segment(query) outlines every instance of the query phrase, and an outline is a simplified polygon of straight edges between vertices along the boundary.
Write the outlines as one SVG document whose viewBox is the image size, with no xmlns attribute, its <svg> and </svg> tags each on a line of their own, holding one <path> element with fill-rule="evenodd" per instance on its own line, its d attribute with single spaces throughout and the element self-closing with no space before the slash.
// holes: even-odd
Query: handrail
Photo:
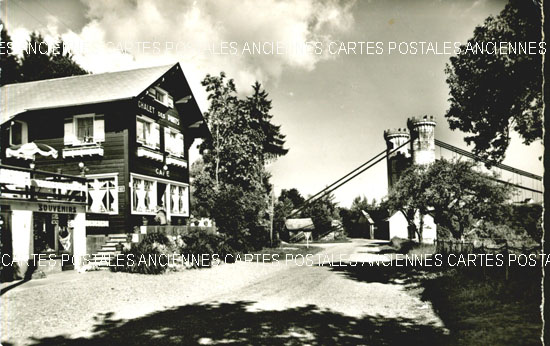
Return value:
<svg viewBox="0 0 550 346">
<path fill-rule="evenodd" d="M 0 169 L 4 169 L 20 171 L 27 172 L 35 174 L 40 174 L 55 177 L 60 177 L 69 179 L 77 181 L 82 183 L 86 183 L 86 178 L 84 177 L 69 175 L 65 174 L 46 171 L 22 167 L 12 166 L 10 165 L 0 164 Z"/>
</svg>

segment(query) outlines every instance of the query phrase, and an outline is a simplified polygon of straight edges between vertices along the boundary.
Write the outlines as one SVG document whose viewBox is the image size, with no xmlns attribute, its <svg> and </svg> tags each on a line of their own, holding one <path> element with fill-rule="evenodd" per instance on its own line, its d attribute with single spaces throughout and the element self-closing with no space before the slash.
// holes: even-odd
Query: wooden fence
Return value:
<svg viewBox="0 0 550 346">
<path fill-rule="evenodd" d="M 509 265 L 509 257 L 512 253 L 517 256 L 522 255 L 528 256 L 534 254 L 538 259 L 542 251 L 541 245 L 532 245 L 519 241 L 511 241 L 504 239 L 482 239 L 474 241 L 441 240 L 437 239 L 433 241 L 436 249 L 436 253 L 446 256 L 453 254 L 454 255 L 479 254 L 500 254 L 504 256 L 503 265 L 505 272 L 505 279 L 508 280 L 510 274 Z M 485 274 L 485 266 L 483 266 L 484 272 Z"/>
<path fill-rule="evenodd" d="M 434 241 L 436 252 L 444 255 L 449 254 L 487 253 L 491 253 L 495 254 L 499 253 L 508 254 L 534 254 L 539 255 L 541 251 L 541 245 L 531 245 L 518 241 L 511 241 L 504 239 L 482 239 L 474 241 L 441 240 L 440 240 L 436 239 Z"/>
</svg>

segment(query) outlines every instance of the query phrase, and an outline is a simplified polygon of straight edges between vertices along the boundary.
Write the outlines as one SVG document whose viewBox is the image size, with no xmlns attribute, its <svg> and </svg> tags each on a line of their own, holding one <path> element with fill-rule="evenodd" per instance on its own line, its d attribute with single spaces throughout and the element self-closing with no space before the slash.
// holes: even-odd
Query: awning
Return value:
<svg viewBox="0 0 550 346">
<path fill-rule="evenodd" d="M 6 149 L 6 157 L 13 157 L 28 160 L 34 160 L 36 154 L 38 154 L 45 157 L 50 156 L 54 158 L 58 158 L 58 151 L 52 147 L 46 144 L 30 142 L 31 143 L 27 143 L 18 145 L 13 145 Z"/>
</svg>

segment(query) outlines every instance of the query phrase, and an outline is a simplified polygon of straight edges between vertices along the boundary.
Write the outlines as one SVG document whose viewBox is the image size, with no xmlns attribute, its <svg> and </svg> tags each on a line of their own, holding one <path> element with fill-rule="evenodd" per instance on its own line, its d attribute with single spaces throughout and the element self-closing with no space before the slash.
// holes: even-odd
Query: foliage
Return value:
<svg viewBox="0 0 550 346">
<path fill-rule="evenodd" d="M 244 191 L 238 186 L 229 185 L 225 185 L 220 187 L 214 202 L 214 207 L 211 211 L 212 216 L 216 221 L 219 231 L 229 237 L 227 242 L 231 247 L 237 251 L 245 251 L 260 248 L 268 242 L 269 236 L 266 219 L 264 214 L 266 210 L 265 192 L 260 190 Z"/>
<path fill-rule="evenodd" d="M 507 215 L 505 215 L 506 222 L 511 228 L 519 231 L 523 230 L 533 239 L 539 242 L 542 238 L 542 220 L 543 208 L 541 204 L 521 204 L 519 205 L 511 205 L 507 211 Z"/>
<path fill-rule="evenodd" d="M 22 52 L 22 57 L 19 61 L 11 49 L 7 50 L 9 54 L 2 54 L 0 60 L 2 72 L 0 85 L 18 82 L 25 82 L 85 74 L 89 73 L 74 61 L 73 55 L 61 39 L 58 39 L 54 46 L 49 47 L 41 34 L 37 32 L 30 33 L 28 47 L 32 47 Z M 11 43 L 11 39 L 5 28 L 2 28 L 2 35 L 1 40 L 6 46 Z M 46 52 L 46 47 L 53 48 Z"/>
<path fill-rule="evenodd" d="M 387 197 L 383 204 L 384 208 L 392 212 L 397 211 L 401 212 L 406 219 L 409 229 L 417 235 L 420 242 L 422 241 L 423 231 L 423 225 L 421 221 L 417 227 L 416 219 L 423 220 L 422 217 L 416 217 L 419 215 L 425 215 L 428 213 L 426 201 L 424 197 L 429 181 L 426 180 L 426 166 L 420 165 L 413 165 L 404 170 L 397 183 L 391 188 Z"/>
<path fill-rule="evenodd" d="M 410 227 L 421 232 L 414 224 L 414 213 L 409 210 L 417 211 L 421 215 L 431 214 L 438 227 L 439 237 L 445 238 L 450 236 L 458 240 L 479 221 L 501 221 L 505 209 L 504 204 L 510 196 L 511 190 L 509 186 L 495 181 L 495 177 L 475 170 L 475 163 L 464 161 L 449 161 L 442 159 L 428 166 L 412 166 L 403 173 L 398 182 L 390 192 L 384 205 L 391 210 L 401 210 L 407 218 Z"/>
<path fill-rule="evenodd" d="M 470 229 L 474 222 L 478 220 L 491 221 L 497 221 L 501 219 L 503 210 L 502 206 L 510 198 L 511 190 L 509 186 L 492 180 L 492 176 L 473 170 L 475 163 L 462 161 L 451 162 L 443 159 L 437 161 L 428 168 L 424 177 L 425 192 L 421 195 L 425 210 L 429 210 L 433 213 L 435 222 L 457 239 L 461 238 L 466 230 Z"/>
<path fill-rule="evenodd" d="M 116 272 L 124 272 L 146 274 L 161 274 L 165 272 L 168 266 L 168 259 L 159 255 L 173 254 L 174 246 L 165 234 L 158 232 L 147 234 L 141 242 L 137 244 L 133 244 L 129 250 L 123 250 L 119 257 L 120 260 L 114 265 L 109 268 Z M 149 261 L 150 258 L 157 261 Z M 145 259 L 142 261 L 139 259 Z"/>
<path fill-rule="evenodd" d="M 271 123 L 271 101 L 267 99 L 268 95 L 258 82 L 254 85 L 252 96 L 242 99 L 238 97 L 236 87 L 232 79 L 227 79 L 223 72 L 218 76 L 207 75 L 202 83 L 208 93 L 209 109 L 204 115 L 213 136 L 202 142 L 199 148 L 203 159 L 192 168 L 193 186 L 193 196 L 196 207 L 195 211 L 198 215 L 207 214 L 215 219 L 219 230 L 228 236 L 228 243 L 239 251 L 254 248 L 259 248 L 269 240 L 269 233 L 267 228 L 269 197 L 271 191 L 270 176 L 264 166 L 266 162 L 287 152 L 284 148 L 284 137 L 280 132 L 280 127 Z"/>
<path fill-rule="evenodd" d="M 497 17 L 489 16 L 482 26 L 476 27 L 473 36 L 466 45 L 461 46 L 461 52 L 457 57 L 452 57 L 446 67 L 447 81 L 450 88 L 450 107 L 446 115 L 451 129 L 458 129 L 470 134 L 464 140 L 469 144 L 474 143 L 474 153 L 489 160 L 501 161 L 509 144 L 511 129 L 515 130 L 522 136 L 524 143 L 528 144 L 542 137 L 542 86 L 541 59 L 543 52 L 536 48 L 537 54 L 480 54 L 470 50 L 466 51 L 467 46 L 488 42 L 498 42 L 524 43 L 541 41 L 541 15 L 539 6 L 533 1 L 511 0 Z"/>
<path fill-rule="evenodd" d="M 223 71 L 219 77 L 207 75 L 202 84 L 209 94 L 210 108 L 204 115 L 207 122 L 212 132 L 212 139 L 208 139 L 202 142 L 199 148 L 203 156 L 206 171 L 210 173 L 215 182 L 215 188 L 219 187 L 222 183 L 241 186 L 245 189 L 252 189 L 261 183 L 261 175 L 263 155 L 263 148 L 262 144 L 264 137 L 260 130 L 259 121 L 248 113 L 243 101 L 238 99 L 235 85 L 232 79 L 227 80 Z"/>
<path fill-rule="evenodd" d="M 287 199 L 290 201 L 294 208 L 297 208 L 301 206 L 305 201 L 305 199 L 296 188 L 292 188 L 287 190 L 286 189 L 282 189 L 280 193 L 280 195 L 278 199 L 279 201 L 283 201 Z"/>
<path fill-rule="evenodd" d="M 349 236 L 356 237 L 364 237 L 369 235 L 365 233 L 365 227 L 359 223 L 359 221 L 363 215 L 362 211 L 367 212 L 375 222 L 385 218 L 388 216 L 385 207 L 381 206 L 374 198 L 370 203 L 365 196 L 357 196 L 353 201 L 351 206 L 349 209 L 340 207 L 339 213 L 344 227 Z"/>
<path fill-rule="evenodd" d="M 308 217 L 312 219 L 315 229 L 312 233 L 314 240 L 331 230 L 331 224 L 332 220 L 340 220 L 339 209 L 332 193 L 329 193 L 307 204 L 301 212 L 301 217 L 306 218 Z"/>
<path fill-rule="evenodd" d="M 288 190 L 282 189 L 278 198 L 274 206 L 274 222 L 273 220 L 274 228 L 274 232 L 279 235 L 283 239 L 289 240 L 289 236 L 288 232 L 285 227 L 285 222 L 288 216 L 296 209 L 304 203 L 305 199 L 296 188 L 292 188 Z"/>
<path fill-rule="evenodd" d="M 217 254 L 219 258 L 222 262 L 231 251 L 229 247 L 226 243 L 226 238 L 222 235 L 204 231 L 199 229 L 192 229 L 182 236 L 183 244 L 181 248 L 181 252 L 183 255 L 200 256 L 204 254 L 212 255 Z M 200 263 L 206 266 L 211 266 L 213 263 L 204 261 Z"/>
<path fill-rule="evenodd" d="M 280 132 L 281 126 L 272 124 L 271 120 L 273 116 L 270 112 L 272 108 L 272 101 L 268 99 L 268 93 L 263 89 L 260 83 L 256 81 L 254 85 L 252 85 L 253 91 L 252 96 L 247 97 L 244 103 L 245 107 L 254 121 L 253 124 L 258 125 L 261 132 L 264 161 L 266 161 L 288 154 L 288 149 L 284 148 L 285 140 L 285 136 Z"/>
<path fill-rule="evenodd" d="M 540 244 L 542 237 L 542 204 L 511 204 L 503 207 L 498 222 L 480 222 L 476 227 L 475 237 L 497 239 L 503 239 L 513 243 L 521 243 L 524 245 L 532 245 Z"/>
<path fill-rule="evenodd" d="M 197 159 L 191 166 L 190 170 L 191 190 L 190 192 L 192 197 L 191 210 L 191 214 L 195 217 L 210 217 L 210 211 L 213 210 L 216 192 L 215 189 L 215 182 L 211 175 L 205 169 L 205 165 L 203 159 Z"/>
<path fill-rule="evenodd" d="M 19 78 L 19 63 L 11 47 L 13 43 L 2 21 L 0 21 L 0 26 L 2 26 L 0 42 L 3 44 L 0 47 L 0 85 L 3 85 L 17 82 Z"/>
</svg>

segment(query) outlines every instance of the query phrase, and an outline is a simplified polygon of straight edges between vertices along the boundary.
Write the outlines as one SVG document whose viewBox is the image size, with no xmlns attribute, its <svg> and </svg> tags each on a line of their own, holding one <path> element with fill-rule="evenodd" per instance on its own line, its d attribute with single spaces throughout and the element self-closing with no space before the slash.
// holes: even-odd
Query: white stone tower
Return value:
<svg viewBox="0 0 550 346">
<path fill-rule="evenodd" d="M 433 116 L 428 116 L 426 115 L 421 118 L 412 117 L 408 119 L 407 123 L 411 136 L 411 144 L 412 164 L 425 165 L 435 162 L 435 130 L 436 122 Z"/>
</svg>

